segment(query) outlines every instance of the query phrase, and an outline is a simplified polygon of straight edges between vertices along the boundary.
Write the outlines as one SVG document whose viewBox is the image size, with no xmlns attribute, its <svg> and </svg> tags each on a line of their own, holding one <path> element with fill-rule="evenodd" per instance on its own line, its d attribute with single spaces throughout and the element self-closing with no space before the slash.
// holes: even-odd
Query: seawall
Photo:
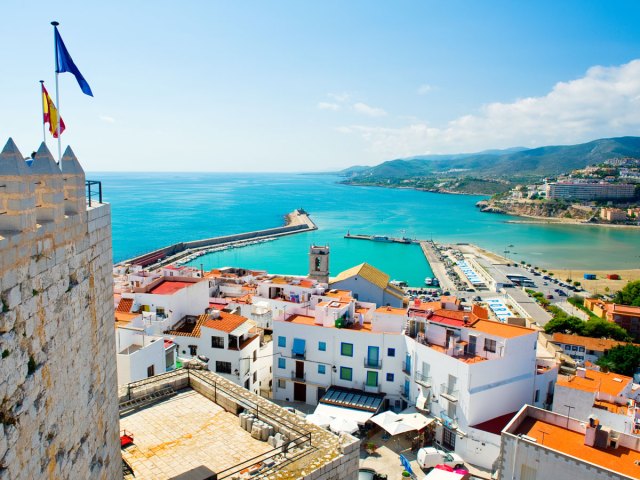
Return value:
<svg viewBox="0 0 640 480">
<path fill-rule="evenodd" d="M 285 216 L 285 222 L 284 226 L 229 235 L 173 244 L 156 250 L 118 263 L 119 264 L 136 264 L 144 267 L 152 265 L 159 266 L 175 261 L 196 251 L 214 246 L 225 246 L 246 241 L 272 238 L 315 230 L 318 228 L 303 209 L 297 209 Z"/>
</svg>

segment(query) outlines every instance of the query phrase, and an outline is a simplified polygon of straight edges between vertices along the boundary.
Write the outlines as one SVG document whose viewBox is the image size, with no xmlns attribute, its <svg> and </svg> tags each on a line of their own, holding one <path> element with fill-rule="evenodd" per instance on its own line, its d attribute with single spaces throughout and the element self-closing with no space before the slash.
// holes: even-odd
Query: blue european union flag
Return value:
<svg viewBox="0 0 640 480">
<path fill-rule="evenodd" d="M 89 85 L 73 61 L 58 31 L 57 27 L 54 27 L 54 31 L 56 55 L 56 73 L 68 72 L 72 73 L 75 77 L 82 91 L 89 96 L 93 96 L 91 89 Z"/>
</svg>

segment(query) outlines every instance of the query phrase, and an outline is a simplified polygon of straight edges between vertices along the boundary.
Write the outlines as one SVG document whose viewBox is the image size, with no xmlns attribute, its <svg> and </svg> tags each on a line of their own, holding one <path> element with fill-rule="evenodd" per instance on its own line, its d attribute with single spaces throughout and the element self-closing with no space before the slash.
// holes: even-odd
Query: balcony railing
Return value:
<svg viewBox="0 0 640 480">
<path fill-rule="evenodd" d="M 410 391 L 405 389 L 402 385 L 400 388 L 399 386 L 399 393 L 402 398 L 408 401 L 410 400 Z"/>
<path fill-rule="evenodd" d="M 304 372 L 300 374 L 300 373 L 293 371 L 291 371 L 291 380 L 301 381 L 305 381 L 306 379 L 306 375 Z"/>
<path fill-rule="evenodd" d="M 449 428 L 455 429 L 458 427 L 457 416 L 452 416 L 448 415 L 447 411 L 443 410 L 440 413 L 440 418 L 441 418 L 444 425 L 445 426 Z"/>
<path fill-rule="evenodd" d="M 458 400 L 459 391 L 457 390 L 455 386 L 451 386 L 446 383 L 442 383 L 444 384 L 441 384 L 441 390 L 440 392 L 442 397 L 452 402 L 457 402 Z"/>
<path fill-rule="evenodd" d="M 411 362 L 405 362 L 407 361 L 403 362 L 402 370 L 405 374 L 410 375 L 411 375 Z"/>
<path fill-rule="evenodd" d="M 374 359 L 370 359 L 366 356 L 364 359 L 364 367 L 366 368 L 377 369 L 381 369 L 382 367 L 382 363 L 381 359 L 376 360 Z"/>
<path fill-rule="evenodd" d="M 363 389 L 365 392 L 374 393 L 379 393 L 380 391 L 380 385 L 369 385 L 365 382 L 363 385 Z"/>
<path fill-rule="evenodd" d="M 305 360 L 306 358 L 306 350 L 301 353 L 299 352 L 294 352 L 292 349 L 291 352 L 291 356 L 293 359 L 300 360 Z"/>
<path fill-rule="evenodd" d="M 427 388 L 431 388 L 432 382 L 432 377 L 423 375 L 421 372 L 416 372 L 415 375 L 415 382 Z"/>
</svg>

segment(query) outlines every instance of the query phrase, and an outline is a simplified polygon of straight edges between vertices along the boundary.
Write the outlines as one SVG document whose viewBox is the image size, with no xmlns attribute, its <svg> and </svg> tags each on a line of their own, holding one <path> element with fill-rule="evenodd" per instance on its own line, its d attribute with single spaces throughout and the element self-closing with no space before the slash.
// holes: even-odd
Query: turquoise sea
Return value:
<svg viewBox="0 0 640 480">
<path fill-rule="evenodd" d="M 193 173 L 89 173 L 86 178 L 103 181 L 103 196 L 112 206 L 114 261 L 119 261 L 173 243 L 278 226 L 283 223 L 283 215 L 297 208 L 304 208 L 318 226 L 318 231 L 288 236 L 268 243 L 229 250 L 200 257 L 193 263 L 206 269 L 223 266 L 238 266 L 268 270 L 274 273 L 304 274 L 307 270 L 307 252 L 310 244 L 329 244 L 331 248 L 331 275 L 365 261 L 388 273 L 392 278 L 419 285 L 432 273 L 418 246 L 343 239 L 346 232 L 411 237 L 447 242 L 470 242 L 498 252 L 508 251 L 511 258 L 547 267 L 610 269 L 640 267 L 640 230 L 619 229 L 584 226 L 514 224 L 504 222 L 513 217 L 479 212 L 474 204 L 484 197 L 438 194 L 419 191 L 347 186 L 337 183 L 339 178 L 332 175 Z"/>
</svg>

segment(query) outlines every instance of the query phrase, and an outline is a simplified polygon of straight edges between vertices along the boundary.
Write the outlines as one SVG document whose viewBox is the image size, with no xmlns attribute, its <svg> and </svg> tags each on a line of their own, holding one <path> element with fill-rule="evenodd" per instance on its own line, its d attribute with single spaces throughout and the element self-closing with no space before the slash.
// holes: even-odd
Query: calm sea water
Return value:
<svg viewBox="0 0 640 480">
<path fill-rule="evenodd" d="M 343 239 L 346 232 L 424 238 L 447 242 L 470 242 L 498 252 L 509 250 L 510 257 L 548 267 L 607 269 L 640 267 L 640 231 L 586 226 L 534 225 L 504 223 L 511 217 L 481 212 L 473 205 L 483 197 L 439 194 L 415 191 L 339 185 L 337 177 L 328 175 L 183 173 L 92 173 L 86 177 L 102 181 L 105 200 L 112 204 L 114 261 L 119 261 L 172 243 L 267 228 L 282 225 L 284 214 L 301 207 L 308 211 L 320 230 L 293 235 L 268 243 L 225 251 L 200 257 L 193 263 L 206 269 L 223 266 L 238 266 L 268 270 L 274 273 L 304 274 L 308 271 L 307 255 L 309 244 L 329 244 L 331 248 L 331 274 L 336 273 L 362 262 L 368 262 L 386 272 L 393 278 L 420 285 L 431 271 L 418 246 Z"/>
</svg>

